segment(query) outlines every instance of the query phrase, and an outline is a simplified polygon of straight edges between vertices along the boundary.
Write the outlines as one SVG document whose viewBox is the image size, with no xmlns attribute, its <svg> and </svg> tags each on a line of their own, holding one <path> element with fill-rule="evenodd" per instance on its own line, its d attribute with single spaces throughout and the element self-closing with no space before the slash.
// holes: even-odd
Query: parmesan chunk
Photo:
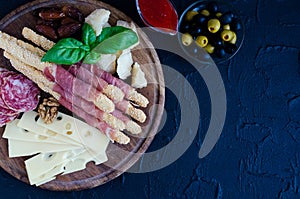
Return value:
<svg viewBox="0 0 300 199">
<path fill-rule="evenodd" d="M 96 35 L 99 36 L 101 34 L 103 26 L 107 24 L 110 15 L 110 11 L 103 9 L 97 9 L 90 14 L 90 15 L 85 18 L 85 22 L 92 26 L 95 31 Z"/>
<path fill-rule="evenodd" d="M 140 66 L 136 61 L 134 65 L 133 64 L 132 73 L 132 83 L 131 83 L 133 87 L 138 88 L 142 88 L 147 86 L 147 80 L 146 80 L 144 72 L 141 70 Z"/>
<path fill-rule="evenodd" d="M 125 49 L 127 50 L 123 50 L 121 55 L 120 56 L 117 61 L 117 75 L 118 73 L 119 78 L 124 80 L 131 75 L 131 67 L 133 63 L 132 55 L 130 49 Z"/>
<path fill-rule="evenodd" d="M 117 59 L 116 55 L 112 54 L 101 54 L 101 56 L 99 60 L 96 64 L 97 66 L 103 70 L 112 74 L 114 74 L 116 71 L 116 59 Z"/>
</svg>

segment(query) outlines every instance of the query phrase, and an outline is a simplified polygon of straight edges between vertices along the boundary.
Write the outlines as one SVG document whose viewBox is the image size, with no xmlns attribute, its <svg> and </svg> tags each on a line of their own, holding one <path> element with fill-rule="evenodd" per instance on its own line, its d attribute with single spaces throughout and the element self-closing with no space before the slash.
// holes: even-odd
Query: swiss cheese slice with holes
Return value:
<svg viewBox="0 0 300 199">
<path fill-rule="evenodd" d="M 62 172 L 63 174 L 64 168 L 64 164 L 59 164 L 61 165 L 56 166 L 52 169 L 44 174 L 40 175 L 39 177 L 35 178 L 34 179 L 30 178 L 29 179 L 29 181 L 31 185 L 36 184 L 34 185 L 38 186 L 40 185 L 48 182 L 55 179 L 57 175 L 61 174 Z M 29 178 L 29 174 L 28 176 Z"/>
<path fill-rule="evenodd" d="M 26 130 L 42 136 L 45 136 L 56 140 L 57 142 L 67 144 L 82 146 L 83 148 L 83 145 L 67 137 L 52 131 L 42 126 L 37 124 L 37 121 L 39 117 L 37 112 L 33 111 L 29 111 L 31 112 L 27 112 L 23 113 L 23 114 L 17 125 L 17 126 Z"/>
<path fill-rule="evenodd" d="M 8 123 L 6 127 L 2 137 L 7 139 L 11 139 L 15 140 L 33 142 L 50 143 L 59 144 L 64 144 L 64 143 L 54 139 L 53 138 L 42 135 L 39 135 L 24 129 L 17 126 L 19 120 L 17 119 L 13 121 L 9 123 Z"/>
<path fill-rule="evenodd" d="M 28 156 L 33 155 L 39 153 L 56 152 L 69 150 L 73 150 L 82 148 L 82 147 L 74 145 L 66 144 L 54 144 L 50 143 L 34 142 L 22 141 L 10 139 L 8 139 L 8 149 L 9 157 L 11 158 L 15 157 Z"/>
<path fill-rule="evenodd" d="M 34 180 L 37 179 L 41 179 L 40 181 L 42 181 L 52 177 L 56 176 L 61 169 L 54 170 L 58 166 L 62 164 L 66 164 L 69 160 L 71 158 L 83 152 L 85 150 L 83 149 L 79 150 L 72 150 L 59 152 L 49 153 L 42 153 L 35 156 L 25 161 L 25 165 L 27 172 L 30 183 L 31 182 L 34 184 L 38 182 L 38 180 Z"/>
<path fill-rule="evenodd" d="M 65 114 L 58 112 L 56 120 L 53 123 L 49 124 L 45 124 L 42 119 L 38 119 L 37 124 L 52 131 L 64 136 L 66 136 L 71 139 L 91 150 L 97 154 L 105 149 L 109 143 L 109 139 L 102 133 L 97 129 L 91 126 L 80 120 Z"/>
<path fill-rule="evenodd" d="M 99 154 L 95 156 L 94 153 L 90 153 L 89 151 L 86 151 L 76 156 L 69 161 L 64 167 L 64 172 L 61 174 L 63 175 L 79 171 L 85 169 L 87 164 L 88 163 L 92 161 L 96 164 L 94 165 L 98 165 L 102 163 L 107 161 L 108 159 L 106 155 L 105 151 L 103 151 L 99 152 Z"/>
</svg>

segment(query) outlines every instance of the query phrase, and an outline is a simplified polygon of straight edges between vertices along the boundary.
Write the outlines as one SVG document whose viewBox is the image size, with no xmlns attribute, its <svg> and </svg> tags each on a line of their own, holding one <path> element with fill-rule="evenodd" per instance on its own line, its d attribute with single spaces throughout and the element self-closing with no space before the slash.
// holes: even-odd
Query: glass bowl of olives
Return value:
<svg viewBox="0 0 300 199">
<path fill-rule="evenodd" d="M 179 20 L 178 27 L 179 32 L 178 39 L 183 50 L 190 56 L 200 59 L 202 54 L 200 48 L 203 48 L 212 58 L 217 63 L 227 61 L 233 57 L 239 50 L 243 42 L 245 33 L 244 32 L 244 26 L 242 21 L 232 7 L 226 3 L 221 1 L 205 1 L 198 1 L 189 6 L 182 14 Z"/>
</svg>

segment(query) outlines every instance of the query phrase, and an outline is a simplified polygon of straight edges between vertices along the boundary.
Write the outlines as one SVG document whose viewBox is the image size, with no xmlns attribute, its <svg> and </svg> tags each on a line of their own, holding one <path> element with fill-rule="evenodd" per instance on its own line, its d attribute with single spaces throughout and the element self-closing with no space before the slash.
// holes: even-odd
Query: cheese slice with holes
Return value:
<svg viewBox="0 0 300 199">
<path fill-rule="evenodd" d="M 28 156 L 33 155 L 38 153 L 57 152 L 61 151 L 72 150 L 81 148 L 83 147 L 67 144 L 54 144 L 50 143 L 34 142 L 23 141 L 8 139 L 8 150 L 9 156 L 10 158 L 15 157 Z"/>
<path fill-rule="evenodd" d="M 48 137 L 56 140 L 57 142 L 67 144 L 82 146 L 83 148 L 83 145 L 67 137 L 52 131 L 37 124 L 37 121 L 39 117 L 37 112 L 33 111 L 31 111 L 23 114 L 17 125 L 19 127 L 34 133 L 39 135 Z"/>
<path fill-rule="evenodd" d="M 105 151 L 101 151 L 98 155 L 95 156 L 94 154 L 89 152 L 90 151 L 86 151 L 76 156 L 69 161 L 64 167 L 65 167 L 65 169 L 62 175 L 63 175 L 75 172 L 80 171 L 86 168 L 87 163 L 91 162 L 92 161 L 97 165 L 107 161 L 108 159 L 106 155 Z"/>
<path fill-rule="evenodd" d="M 71 158 L 83 152 L 85 150 L 83 149 L 79 150 L 72 150 L 59 152 L 49 153 L 42 153 L 35 156 L 25 161 L 25 165 L 29 179 L 30 181 L 34 181 L 34 179 L 40 178 L 47 174 L 47 173 L 51 171 L 59 165 L 60 165 L 67 162 Z M 51 176 L 47 176 L 47 178 L 53 177 Z M 51 175 L 53 174 L 49 174 L 47 175 Z"/>
<path fill-rule="evenodd" d="M 28 174 L 30 184 L 32 185 L 34 184 L 38 186 L 40 185 L 48 182 L 55 179 L 57 175 L 61 174 L 62 172 L 63 174 L 64 168 L 64 164 L 61 164 L 54 167 L 54 168 L 38 177 L 33 179 L 29 177 L 29 175 Z"/>
<path fill-rule="evenodd" d="M 39 135 L 24 129 L 17 126 L 19 120 L 17 119 L 13 121 L 9 123 L 8 123 L 6 127 L 2 137 L 8 139 L 12 139 L 21 141 L 36 142 L 47 143 L 62 144 L 64 143 L 49 137 L 43 135 Z"/>
<path fill-rule="evenodd" d="M 109 143 L 109 139 L 102 133 L 97 129 L 75 118 L 65 114 L 58 112 L 57 117 L 57 118 L 54 122 L 50 124 L 45 124 L 40 118 L 37 122 L 37 124 L 52 131 L 67 137 L 77 142 L 82 144 L 84 146 L 97 153 L 100 151 L 102 151 L 106 148 Z"/>
<path fill-rule="evenodd" d="M 51 177 L 53 178 L 46 179 L 43 181 L 41 181 L 35 184 L 37 186 L 39 186 L 51 181 L 56 179 L 56 177 Z"/>
</svg>

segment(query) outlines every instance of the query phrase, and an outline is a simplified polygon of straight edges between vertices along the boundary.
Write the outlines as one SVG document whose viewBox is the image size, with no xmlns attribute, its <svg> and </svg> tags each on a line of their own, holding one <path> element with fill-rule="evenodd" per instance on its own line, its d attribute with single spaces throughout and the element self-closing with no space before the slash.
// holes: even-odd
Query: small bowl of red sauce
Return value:
<svg viewBox="0 0 300 199">
<path fill-rule="evenodd" d="M 242 21 L 235 10 L 228 4 L 224 2 L 216 0 L 217 1 L 210 1 L 200 0 L 187 7 L 180 17 L 178 27 L 178 39 L 181 46 L 185 53 L 195 58 L 201 58 L 203 49 L 209 54 L 216 63 L 227 61 L 233 57 L 239 50 L 243 42 L 245 33 L 244 30 L 244 26 Z"/>
<path fill-rule="evenodd" d="M 167 34 L 174 35 L 177 33 L 178 23 L 178 16 L 176 11 L 172 3 L 168 0 L 157 0 L 154 2 L 150 0 L 136 0 L 136 4 L 138 12 L 145 25 L 156 31 Z"/>
</svg>

